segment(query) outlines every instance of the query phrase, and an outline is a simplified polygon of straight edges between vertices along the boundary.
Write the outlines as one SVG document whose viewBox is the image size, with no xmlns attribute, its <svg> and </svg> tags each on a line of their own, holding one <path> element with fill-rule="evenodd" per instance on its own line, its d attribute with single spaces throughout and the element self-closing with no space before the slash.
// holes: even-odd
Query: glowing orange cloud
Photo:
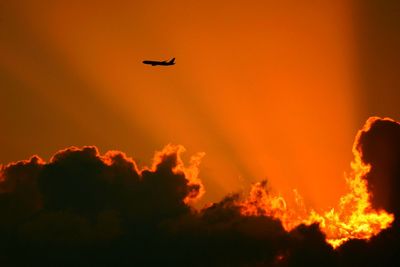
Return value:
<svg viewBox="0 0 400 267">
<path fill-rule="evenodd" d="M 389 227 L 394 220 L 394 216 L 383 210 L 374 210 L 371 205 L 370 200 L 370 193 L 367 188 L 367 183 L 365 176 L 370 170 L 370 166 L 365 164 L 362 160 L 362 152 L 358 147 L 360 137 L 362 133 L 368 131 L 373 123 L 380 118 L 374 117 L 370 117 L 367 121 L 363 128 L 357 134 L 353 147 L 354 160 L 351 164 L 352 172 L 346 179 L 349 190 L 349 192 L 340 198 L 337 210 L 333 208 L 323 213 L 319 213 L 312 209 L 307 210 L 304 205 L 301 197 L 295 190 L 295 207 L 288 207 L 287 203 L 283 197 L 271 194 L 266 186 L 265 182 L 256 183 L 252 188 L 248 197 L 243 201 L 237 203 L 241 208 L 242 214 L 252 216 L 271 216 L 277 218 L 282 221 L 284 228 L 289 231 L 301 224 L 309 225 L 315 223 L 319 224 L 321 231 L 325 233 L 327 242 L 335 248 L 339 246 L 350 239 L 369 239 L 377 234 L 382 230 Z"/>
<path fill-rule="evenodd" d="M 185 148 L 181 145 L 172 145 L 170 144 L 166 146 L 160 151 L 157 151 L 154 156 L 152 166 L 150 170 L 155 171 L 160 163 L 163 162 L 166 157 L 176 156 L 176 165 L 173 169 L 174 174 L 183 173 L 188 181 L 188 186 L 197 186 L 196 190 L 189 192 L 188 196 L 184 200 L 185 204 L 193 203 L 197 200 L 202 197 L 205 192 L 204 186 L 201 181 L 198 177 L 199 173 L 199 167 L 201 160 L 205 154 L 204 152 L 200 152 L 190 157 L 190 165 L 186 167 L 180 155 L 185 152 Z M 145 167 L 142 171 L 148 168 Z"/>
</svg>

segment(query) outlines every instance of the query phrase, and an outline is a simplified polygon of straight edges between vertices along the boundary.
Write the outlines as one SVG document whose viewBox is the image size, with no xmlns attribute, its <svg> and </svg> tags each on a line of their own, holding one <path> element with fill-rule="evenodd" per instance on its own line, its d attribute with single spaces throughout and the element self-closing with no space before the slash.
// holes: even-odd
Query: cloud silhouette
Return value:
<svg viewBox="0 0 400 267">
<path fill-rule="evenodd" d="M 182 147 L 169 145 L 163 150 L 156 153 L 151 168 L 139 169 L 134 161 L 121 152 L 113 151 L 101 155 L 96 147 L 70 148 L 59 151 L 47 163 L 35 155 L 31 159 L 2 166 L 0 172 L 0 259 L 3 266 L 84 266 L 160 266 L 334 266 L 378 266 L 382 263 L 396 262 L 400 240 L 398 222 L 370 240 L 351 240 L 335 250 L 327 244 L 318 224 L 300 225 L 289 232 L 284 229 L 281 221 L 268 215 L 258 216 L 243 215 L 238 204 L 242 195 L 233 194 L 200 210 L 193 209 L 191 204 L 205 192 L 198 176 L 198 167 L 202 154 L 195 155 L 187 167 L 181 159 Z M 374 205 L 392 212 L 397 216 L 400 204 L 398 186 L 400 160 L 400 124 L 388 119 L 371 118 L 357 135 L 355 148 L 360 152 L 363 162 L 371 165 L 371 170 L 366 176 Z"/>
<path fill-rule="evenodd" d="M 380 208 L 395 213 L 399 218 L 400 214 L 400 124 L 390 119 L 380 119 L 376 117 L 372 117 L 367 122 L 366 127 L 360 132 L 359 137 L 358 150 L 362 152 L 362 160 L 367 164 L 371 165 L 371 169 L 365 178 L 367 179 L 372 203 L 376 208 Z"/>
</svg>

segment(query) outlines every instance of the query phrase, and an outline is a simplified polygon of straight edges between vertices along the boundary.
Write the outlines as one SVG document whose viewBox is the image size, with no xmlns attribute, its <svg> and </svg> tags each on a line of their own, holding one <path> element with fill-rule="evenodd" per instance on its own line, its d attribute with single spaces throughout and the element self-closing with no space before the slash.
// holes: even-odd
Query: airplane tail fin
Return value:
<svg viewBox="0 0 400 267">
<path fill-rule="evenodd" d="M 174 64 L 175 60 L 175 58 L 173 58 L 167 63 Z"/>
</svg>

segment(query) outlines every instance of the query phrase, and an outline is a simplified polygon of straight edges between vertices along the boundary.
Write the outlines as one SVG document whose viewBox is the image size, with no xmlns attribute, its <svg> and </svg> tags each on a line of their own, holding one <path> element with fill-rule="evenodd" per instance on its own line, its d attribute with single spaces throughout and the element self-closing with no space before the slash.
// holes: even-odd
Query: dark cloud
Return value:
<svg viewBox="0 0 400 267">
<path fill-rule="evenodd" d="M 380 208 L 395 213 L 399 218 L 400 214 L 400 129 L 400 125 L 396 122 L 390 119 L 385 119 L 371 118 L 367 123 L 368 128 L 362 131 L 359 137 L 358 150 L 362 152 L 362 160 L 371 166 L 371 170 L 365 177 L 368 182 L 369 190 L 372 194 L 372 203 L 376 208 Z"/>
<path fill-rule="evenodd" d="M 237 204 L 242 196 L 234 194 L 199 211 L 194 209 L 188 204 L 203 192 L 202 184 L 194 175 L 196 166 L 184 166 L 180 157 L 181 147 L 170 146 L 155 155 L 153 167 L 140 170 L 134 161 L 120 152 L 109 152 L 101 156 L 95 147 L 71 148 L 59 152 L 47 163 L 37 157 L 3 166 L 0 173 L 0 211 L 2 215 L 0 222 L 0 259 L 3 266 L 161 266 L 361 266 L 381 266 L 380 262 L 394 262 L 399 244 L 399 231 L 396 225 L 369 241 L 351 240 L 336 250 L 327 244 L 324 235 L 316 224 L 308 226 L 302 224 L 289 232 L 285 231 L 280 220 L 267 216 L 244 216 Z M 389 120 L 373 119 L 360 133 L 355 147 L 361 152 L 363 161 L 373 166 L 367 177 L 376 207 L 384 208 L 397 214 L 399 168 L 399 124 Z M 388 199 L 380 200 L 388 194 Z"/>
<path fill-rule="evenodd" d="M 37 157 L 5 166 L 1 170 L 0 199 L 0 209 L 4 218 L 1 222 L 3 237 L 9 236 L 7 241 L 4 237 L 1 243 L 7 254 L 2 256 L 23 265 L 31 260 L 36 261 L 48 260 L 49 265 L 59 265 L 58 261 L 74 264 L 86 260 L 107 257 L 114 258 L 112 244 L 117 243 L 125 248 L 126 255 L 132 255 L 133 259 L 144 255 L 140 248 L 156 239 L 157 228 L 164 222 L 185 215 L 191 214 L 191 208 L 184 203 L 187 197 L 195 198 L 200 192 L 202 185 L 186 177 L 184 171 L 179 170 L 181 162 L 179 156 L 180 147 L 169 146 L 155 158 L 154 166 L 150 169 L 139 170 L 133 161 L 120 152 L 110 152 L 101 156 L 95 147 L 71 148 L 58 152 L 47 164 Z M 97 253 L 108 248 L 110 253 Z M 100 251 L 92 251 L 95 247 Z"/>
</svg>

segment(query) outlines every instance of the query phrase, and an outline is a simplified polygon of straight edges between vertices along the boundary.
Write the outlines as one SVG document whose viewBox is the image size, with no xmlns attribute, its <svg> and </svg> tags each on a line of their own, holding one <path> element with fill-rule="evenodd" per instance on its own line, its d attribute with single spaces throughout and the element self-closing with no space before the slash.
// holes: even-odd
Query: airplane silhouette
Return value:
<svg viewBox="0 0 400 267">
<path fill-rule="evenodd" d="M 147 60 L 143 61 L 144 64 L 148 64 L 154 66 L 170 66 L 175 64 L 175 58 L 173 58 L 169 61 L 153 61 Z"/>
</svg>

